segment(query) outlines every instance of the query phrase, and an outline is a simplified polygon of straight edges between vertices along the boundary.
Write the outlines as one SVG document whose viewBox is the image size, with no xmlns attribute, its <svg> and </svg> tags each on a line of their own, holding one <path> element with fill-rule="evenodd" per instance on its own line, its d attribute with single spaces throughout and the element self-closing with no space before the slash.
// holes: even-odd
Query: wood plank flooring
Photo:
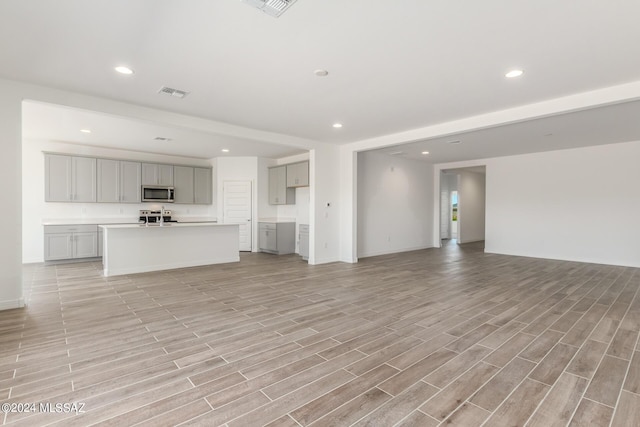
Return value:
<svg viewBox="0 0 640 427">
<path fill-rule="evenodd" d="M 0 312 L 0 401 L 11 410 L 0 414 L 3 423 L 18 426 L 148 425 L 153 426 L 427 426 L 637 426 L 640 409 L 640 269 L 483 254 L 482 244 L 458 245 L 447 243 L 446 247 L 364 259 L 357 264 L 308 265 L 295 256 L 243 254 L 240 263 L 107 278 L 102 278 L 99 263 L 80 263 L 51 266 L 33 265 L 24 266 L 26 309 Z"/>
</svg>

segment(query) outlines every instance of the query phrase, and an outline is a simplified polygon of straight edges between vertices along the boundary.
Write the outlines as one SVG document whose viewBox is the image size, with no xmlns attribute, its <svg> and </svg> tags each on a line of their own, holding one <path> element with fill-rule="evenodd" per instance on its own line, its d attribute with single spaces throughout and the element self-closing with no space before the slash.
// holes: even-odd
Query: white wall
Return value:
<svg viewBox="0 0 640 427">
<path fill-rule="evenodd" d="M 487 164 L 486 252 L 629 266 L 640 267 L 640 228 L 637 223 L 640 216 L 640 168 L 637 163 L 640 158 L 640 142 L 627 143 L 492 159 Z"/>
<path fill-rule="evenodd" d="M 458 208 L 458 243 L 467 243 L 477 241 L 485 240 L 485 175 L 483 174 L 466 171 L 459 171 Z"/>
<path fill-rule="evenodd" d="M 340 172 L 337 167 L 340 163 L 340 149 L 336 146 L 325 144 L 318 144 L 318 147 L 310 151 L 310 192 L 309 215 L 310 235 L 309 264 L 318 264 L 339 261 L 341 256 L 340 215 L 341 211 Z"/>
<path fill-rule="evenodd" d="M 22 196 L 21 175 L 21 102 L 23 95 L 20 87 L 15 87 L 0 80 L 0 137 L 0 143 L 2 147 L 2 156 L 0 156 L 0 178 L 4 186 L 2 197 L 3 217 L 0 223 L 0 284 L 0 310 L 20 307 L 24 305 L 22 289 L 22 273 L 21 256 L 22 252 L 21 225 L 21 200 Z"/>
<path fill-rule="evenodd" d="M 46 141 L 22 141 L 22 191 L 23 195 L 22 234 L 23 245 L 22 256 L 22 263 L 44 262 L 43 253 L 44 249 L 42 220 L 47 219 L 95 219 L 112 218 L 121 219 L 126 222 L 138 220 L 140 209 L 158 208 L 161 206 L 147 203 L 44 203 L 44 158 L 43 151 L 130 160 L 211 167 L 211 162 L 207 160 L 142 153 Z M 174 217 L 216 217 L 215 205 L 197 205 L 171 204 L 170 208 Z M 215 178 L 215 170 L 212 174 Z"/>
<path fill-rule="evenodd" d="M 433 166 L 423 162 L 395 157 L 383 154 L 368 152 L 358 153 L 358 213 L 357 217 L 358 227 L 358 257 L 364 257 L 433 247 L 433 193 Z"/>
</svg>

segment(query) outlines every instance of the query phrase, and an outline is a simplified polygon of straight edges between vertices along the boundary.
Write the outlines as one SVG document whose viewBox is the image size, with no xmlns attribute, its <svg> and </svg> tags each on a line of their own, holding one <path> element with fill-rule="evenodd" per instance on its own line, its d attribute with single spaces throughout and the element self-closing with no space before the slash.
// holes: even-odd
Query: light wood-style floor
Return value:
<svg viewBox="0 0 640 427">
<path fill-rule="evenodd" d="M 23 426 L 149 425 L 304 426 L 545 426 L 637 426 L 640 419 L 640 269 L 483 254 L 481 244 L 460 246 L 451 243 L 442 248 L 365 259 L 358 263 L 309 266 L 297 257 L 243 253 L 240 263 L 103 279 L 99 263 L 24 266 L 27 309 L 0 312 L 0 401 L 16 411 L 23 403 L 74 403 L 80 414 L 35 407 L 36 412 L 2 413 L 4 423 Z"/>
</svg>

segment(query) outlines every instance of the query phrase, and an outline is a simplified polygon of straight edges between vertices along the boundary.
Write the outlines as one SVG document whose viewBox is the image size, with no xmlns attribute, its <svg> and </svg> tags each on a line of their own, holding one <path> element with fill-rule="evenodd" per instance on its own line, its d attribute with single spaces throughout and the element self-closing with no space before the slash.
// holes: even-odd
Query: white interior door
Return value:
<svg viewBox="0 0 640 427">
<path fill-rule="evenodd" d="M 239 251 L 252 251 L 252 190 L 251 181 L 224 181 L 223 186 L 223 222 L 229 224 L 239 224 Z"/>
</svg>

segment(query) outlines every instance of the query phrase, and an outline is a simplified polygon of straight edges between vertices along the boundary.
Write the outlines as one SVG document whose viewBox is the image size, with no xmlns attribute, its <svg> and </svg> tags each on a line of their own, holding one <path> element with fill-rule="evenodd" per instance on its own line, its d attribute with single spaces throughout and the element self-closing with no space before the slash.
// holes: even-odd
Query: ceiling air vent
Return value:
<svg viewBox="0 0 640 427">
<path fill-rule="evenodd" d="M 403 151 L 396 151 L 392 152 L 387 153 L 392 156 L 398 156 L 403 155 L 406 153 Z"/>
<path fill-rule="evenodd" d="M 241 0 L 245 3 L 256 8 L 269 15 L 274 17 L 278 17 L 288 9 L 297 0 Z"/>
<path fill-rule="evenodd" d="M 169 141 L 173 140 L 171 138 L 163 137 L 155 137 L 154 140 L 157 141 Z"/>
<path fill-rule="evenodd" d="M 184 91 L 168 87 L 164 86 L 166 87 L 161 87 L 158 93 L 168 95 L 177 98 L 183 98 L 189 94 L 189 92 Z"/>
</svg>

